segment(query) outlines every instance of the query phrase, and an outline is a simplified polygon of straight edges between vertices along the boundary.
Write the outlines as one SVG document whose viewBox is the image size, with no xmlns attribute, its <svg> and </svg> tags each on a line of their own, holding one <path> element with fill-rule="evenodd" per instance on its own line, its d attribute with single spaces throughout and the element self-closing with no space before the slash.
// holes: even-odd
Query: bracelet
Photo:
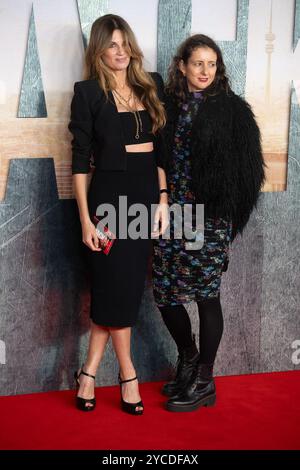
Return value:
<svg viewBox="0 0 300 470">
<path fill-rule="evenodd" d="M 165 189 L 161 189 L 160 192 L 160 194 L 165 193 L 167 193 L 168 195 L 169 191 L 170 190 Z"/>
</svg>

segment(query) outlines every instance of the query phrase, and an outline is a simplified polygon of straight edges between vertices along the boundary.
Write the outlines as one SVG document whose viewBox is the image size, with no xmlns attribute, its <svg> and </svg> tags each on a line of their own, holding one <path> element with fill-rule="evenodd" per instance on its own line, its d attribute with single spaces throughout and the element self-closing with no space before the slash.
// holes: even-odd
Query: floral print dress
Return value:
<svg viewBox="0 0 300 470">
<path fill-rule="evenodd" d="M 190 250 L 186 249 L 187 238 L 173 238 L 176 231 L 176 222 L 171 217 L 170 228 L 171 237 L 167 239 L 161 238 L 154 241 L 153 266 L 152 272 L 154 297 L 158 306 L 177 305 L 219 296 L 222 272 L 227 268 L 229 244 L 232 234 L 232 226 L 231 221 L 221 218 L 205 218 L 204 233 L 204 242 L 202 248 L 197 250 Z M 168 186 L 170 191 L 169 204 L 179 204 L 181 208 L 184 204 L 195 205 L 194 195 L 191 189 L 191 171 L 190 146 L 191 131 L 193 120 L 197 113 L 202 97 L 201 92 L 189 93 L 188 101 L 182 106 L 175 131 L 171 169 L 169 173 Z"/>
</svg>

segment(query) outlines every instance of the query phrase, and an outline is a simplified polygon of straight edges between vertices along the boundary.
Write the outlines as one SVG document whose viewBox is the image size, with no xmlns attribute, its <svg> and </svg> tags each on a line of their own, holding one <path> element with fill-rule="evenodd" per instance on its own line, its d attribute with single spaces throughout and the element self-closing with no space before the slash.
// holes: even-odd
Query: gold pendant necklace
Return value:
<svg viewBox="0 0 300 470">
<path fill-rule="evenodd" d="M 143 131 L 142 126 L 142 122 L 139 111 L 137 109 L 137 105 L 135 96 L 134 95 L 134 99 L 136 111 L 134 113 L 135 118 L 136 122 L 137 129 L 135 137 L 136 140 L 139 140 L 140 136 L 140 132 L 142 133 Z"/>
<path fill-rule="evenodd" d="M 134 102 L 135 106 L 135 109 L 131 108 L 129 104 L 129 102 L 132 96 L 132 89 L 128 99 L 129 100 L 127 100 L 115 90 L 112 90 L 112 91 L 120 105 L 122 106 L 134 115 L 135 120 L 136 124 L 136 128 L 135 139 L 139 141 L 140 135 L 143 131 L 142 122 L 140 114 L 137 108 L 136 98 L 134 94 L 133 97 Z"/>
<path fill-rule="evenodd" d="M 114 90 L 114 91 L 123 102 L 126 103 L 127 106 L 129 106 L 129 103 L 132 97 L 132 90 L 131 88 L 129 96 L 127 100 L 116 90 Z"/>
</svg>

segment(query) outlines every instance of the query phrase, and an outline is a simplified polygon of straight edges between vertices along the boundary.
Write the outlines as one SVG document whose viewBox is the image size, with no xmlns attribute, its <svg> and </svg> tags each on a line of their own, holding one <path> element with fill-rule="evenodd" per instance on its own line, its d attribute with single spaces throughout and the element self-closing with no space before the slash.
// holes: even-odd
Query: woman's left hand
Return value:
<svg viewBox="0 0 300 470">
<path fill-rule="evenodd" d="M 152 230 L 151 237 L 154 238 L 158 238 L 159 236 L 164 234 L 167 229 L 169 225 L 169 206 L 167 202 L 160 202 L 157 207 L 155 212 L 154 219 L 153 232 Z"/>
</svg>

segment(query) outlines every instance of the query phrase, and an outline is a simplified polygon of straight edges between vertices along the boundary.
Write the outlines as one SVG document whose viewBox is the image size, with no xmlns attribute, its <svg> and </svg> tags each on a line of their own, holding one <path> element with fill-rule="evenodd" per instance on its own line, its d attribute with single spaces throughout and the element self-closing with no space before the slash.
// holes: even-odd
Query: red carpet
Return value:
<svg viewBox="0 0 300 470">
<path fill-rule="evenodd" d="M 74 391 L 65 391 L 5 397 L 0 397 L 0 414 L 1 418 L 0 437 L 0 449 L 7 449 L 131 449 L 160 450 L 217 449 L 300 449 L 300 371 L 235 376 L 216 377 L 217 402 L 214 408 L 203 408 L 191 413 L 172 413 L 165 410 L 163 406 L 165 399 L 160 393 L 161 383 L 150 383 L 142 384 L 140 389 L 145 406 L 144 416 L 130 416 L 119 410 L 119 391 L 117 387 L 98 388 L 95 393 L 98 401 L 95 412 L 84 413 L 77 410 L 73 404 Z"/>
</svg>

